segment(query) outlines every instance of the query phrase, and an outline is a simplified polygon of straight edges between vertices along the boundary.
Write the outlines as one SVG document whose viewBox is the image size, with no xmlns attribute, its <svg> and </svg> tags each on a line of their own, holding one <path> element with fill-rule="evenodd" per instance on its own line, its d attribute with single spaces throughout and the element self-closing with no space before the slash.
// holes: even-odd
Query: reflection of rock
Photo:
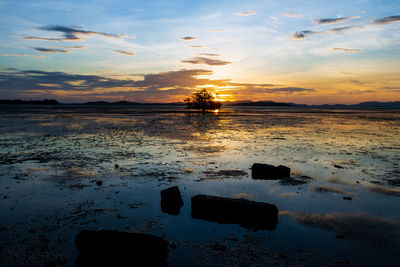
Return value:
<svg viewBox="0 0 400 267">
<path fill-rule="evenodd" d="M 280 165 L 276 167 L 272 165 L 258 163 L 254 163 L 252 167 L 252 178 L 255 179 L 273 179 L 290 178 L 290 168 Z"/>
<path fill-rule="evenodd" d="M 272 230 L 276 228 L 278 210 L 276 206 L 272 204 L 252 201 L 244 199 L 234 199 L 203 195 L 198 195 L 191 198 L 192 206 L 192 217 L 195 218 L 214 222 L 232 224 L 238 224 L 243 227 L 250 229 L 263 229 Z"/>
<path fill-rule="evenodd" d="M 168 242 L 160 237 L 146 234 L 121 232 L 108 230 L 95 231 L 93 230 L 85 230 L 76 235 L 75 244 L 80 254 L 76 261 L 76 266 L 163 266 L 167 266 L 168 246 Z"/>
<path fill-rule="evenodd" d="M 161 191 L 161 210 L 165 213 L 167 213 L 173 215 L 177 215 L 180 213 L 180 209 L 183 205 L 184 204 L 181 196 L 179 188 L 177 186 L 173 186 L 173 187 L 168 188 Z"/>
</svg>

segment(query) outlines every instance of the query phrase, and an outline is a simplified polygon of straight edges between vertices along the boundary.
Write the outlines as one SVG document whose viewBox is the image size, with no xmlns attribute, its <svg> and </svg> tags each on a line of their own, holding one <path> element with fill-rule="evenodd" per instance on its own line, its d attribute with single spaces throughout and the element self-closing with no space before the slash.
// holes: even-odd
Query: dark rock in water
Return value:
<svg viewBox="0 0 400 267">
<path fill-rule="evenodd" d="M 201 219 L 213 222 L 232 224 L 237 224 L 248 229 L 254 229 L 256 230 L 261 229 L 272 230 L 276 228 L 278 215 L 278 210 L 276 206 L 272 204 L 260 202 L 251 201 L 244 199 L 236 199 L 202 195 L 198 195 L 191 198 L 192 208 L 191 214 L 193 218 Z"/>
<path fill-rule="evenodd" d="M 165 189 L 160 192 L 161 196 L 161 210 L 165 213 L 167 213 L 173 215 L 178 215 L 180 212 L 180 208 L 183 206 L 184 202 L 183 202 L 179 188 L 176 186 L 175 186 Z"/>
<path fill-rule="evenodd" d="M 96 185 L 101 186 L 102 186 L 103 182 L 102 184 L 102 181 L 98 181 L 97 180 Z"/>
<path fill-rule="evenodd" d="M 168 246 L 168 241 L 156 236 L 147 234 L 122 232 L 107 230 L 96 231 L 92 230 L 84 230 L 77 235 L 75 239 L 75 245 L 80 253 L 75 263 L 78 266 L 167 266 Z"/>
<path fill-rule="evenodd" d="M 352 200 L 352 197 L 350 196 L 343 196 L 344 201 L 345 200 L 350 200 L 348 201 Z"/>
<path fill-rule="evenodd" d="M 252 166 L 252 178 L 255 179 L 273 179 L 290 178 L 290 168 L 280 165 L 276 167 L 272 165 L 258 163 L 254 163 Z"/>
</svg>

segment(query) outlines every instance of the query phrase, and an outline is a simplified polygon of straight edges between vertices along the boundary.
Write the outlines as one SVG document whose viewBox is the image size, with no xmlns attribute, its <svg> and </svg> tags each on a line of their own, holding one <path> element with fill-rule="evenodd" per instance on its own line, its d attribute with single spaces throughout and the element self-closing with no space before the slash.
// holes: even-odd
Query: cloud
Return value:
<svg viewBox="0 0 400 267">
<path fill-rule="evenodd" d="M 205 30 L 205 32 L 215 33 L 223 31 L 219 29 L 212 29 L 210 30 Z"/>
<path fill-rule="evenodd" d="M 40 58 L 44 58 L 44 56 L 31 55 L 23 54 L 1 54 L 0 56 L 9 57 L 33 57 Z"/>
<path fill-rule="evenodd" d="M 197 45 L 191 45 L 192 48 L 205 48 L 205 46 Z"/>
<path fill-rule="evenodd" d="M 181 101 L 194 90 L 206 85 L 218 88 L 228 88 L 226 92 L 230 94 L 238 97 L 268 94 L 278 94 L 309 93 L 316 90 L 304 88 L 278 86 L 271 84 L 237 83 L 233 82 L 229 79 L 216 79 L 200 78 L 200 77 L 212 75 L 214 71 L 203 69 L 182 70 L 145 74 L 130 74 L 131 78 L 115 76 L 71 74 L 63 72 L 52 72 L 36 70 L 21 71 L 12 69 L 8 69 L 0 72 L 0 98 L 15 98 L 30 99 L 34 96 L 38 98 L 53 98 L 61 100 L 59 101 L 82 102 L 97 99 L 114 99 L 118 97 L 131 101 L 160 102 L 161 98 L 164 102 L 175 101 Z"/>
<path fill-rule="evenodd" d="M 343 27 L 340 27 L 329 29 L 329 32 L 338 33 L 342 33 L 340 32 L 346 31 L 351 29 L 360 28 L 364 28 L 361 26 L 347 26 Z"/>
<path fill-rule="evenodd" d="M 15 56 L 16 57 L 26 57 L 30 55 L 24 54 L 1 54 L 0 56 L 9 57 Z"/>
<path fill-rule="evenodd" d="M 317 91 L 314 89 L 310 89 L 298 87 L 281 87 L 283 88 L 278 88 L 268 89 L 267 92 L 272 93 L 281 93 L 290 94 L 300 92 L 313 92 Z"/>
<path fill-rule="evenodd" d="M 340 48 L 333 48 L 331 49 L 335 51 L 348 52 L 360 52 L 362 51 L 358 49 L 354 49 Z"/>
<path fill-rule="evenodd" d="M 385 17 L 383 18 L 374 20 L 372 24 L 383 25 L 391 23 L 399 23 L 400 21 L 400 15 L 397 15 L 393 16 Z"/>
<path fill-rule="evenodd" d="M 221 56 L 219 54 L 207 53 L 201 53 L 198 55 L 205 56 L 210 56 L 214 57 L 217 56 Z"/>
<path fill-rule="evenodd" d="M 288 12 L 283 14 L 284 16 L 294 18 L 301 17 L 302 15 L 298 13 L 292 12 Z"/>
<path fill-rule="evenodd" d="M 359 18 L 358 16 L 352 16 L 348 17 L 332 18 L 325 18 L 315 19 L 312 21 L 316 24 L 320 24 L 324 25 L 329 24 L 334 24 L 343 23 L 350 19 Z"/>
<path fill-rule="evenodd" d="M 256 12 L 254 11 L 248 11 L 246 12 L 239 12 L 235 13 L 235 15 L 240 16 L 249 16 L 256 15 Z"/>
<path fill-rule="evenodd" d="M 222 65 L 226 65 L 232 63 L 230 62 L 217 59 L 213 59 L 205 57 L 201 57 L 200 56 L 190 59 L 181 61 L 182 63 L 199 64 L 204 64 L 213 66 Z"/>
<path fill-rule="evenodd" d="M 193 41 L 197 39 L 194 37 L 188 36 L 184 36 L 186 37 L 181 37 L 181 40 L 186 41 Z"/>
<path fill-rule="evenodd" d="M 183 70 L 141 75 L 143 79 L 138 81 L 134 80 L 126 79 L 121 80 L 97 75 L 88 75 L 70 74 L 63 72 L 51 72 L 34 70 L 24 71 L 0 72 L 0 78 L 2 82 L 0 85 L 0 90 L 6 90 L 10 89 L 18 91 L 31 90 L 36 90 L 45 89 L 39 84 L 58 84 L 61 89 L 65 90 L 90 91 L 96 88 L 120 88 L 128 88 L 146 91 L 147 90 L 155 90 L 169 88 L 178 88 L 191 90 L 197 86 L 205 85 L 209 84 L 217 86 L 223 86 L 229 83 L 229 80 L 220 80 L 200 79 L 196 77 L 199 75 L 211 75 L 213 72 L 209 70 L 195 69 L 191 70 Z"/>
<path fill-rule="evenodd" d="M 37 47 L 32 48 L 34 49 L 41 52 L 48 53 L 70 53 L 70 51 L 69 50 L 53 48 L 47 48 Z"/>
<path fill-rule="evenodd" d="M 119 50 L 115 50 L 113 51 L 122 55 L 134 56 L 136 55 L 134 51 Z"/>
<path fill-rule="evenodd" d="M 24 37 L 25 40 L 35 40 L 58 41 L 80 41 L 84 40 L 79 36 L 85 35 L 83 36 L 98 35 L 102 35 L 103 37 L 107 37 L 121 39 L 127 36 L 126 35 L 116 34 L 107 33 L 103 32 L 90 31 L 84 30 L 76 26 L 49 25 L 48 26 L 44 26 L 37 28 L 44 31 L 58 32 L 62 33 L 63 37 L 59 38 L 55 38 L 41 37 L 34 36 Z"/>
<path fill-rule="evenodd" d="M 84 46 L 75 46 L 71 47 L 65 47 L 63 48 L 72 49 L 77 49 L 82 50 L 80 49 L 85 49 L 88 47 Z"/>
<path fill-rule="evenodd" d="M 378 246 L 383 244 L 387 244 L 396 238 L 395 234 L 400 225 L 399 221 L 384 218 L 362 213 L 347 213 L 335 212 L 323 214 L 283 211 L 278 214 L 281 215 L 289 215 L 298 223 L 307 226 L 320 228 L 335 232 L 348 238 L 360 239 L 370 241 L 374 243 Z"/>
<path fill-rule="evenodd" d="M 300 39 L 304 39 L 310 36 L 315 35 L 321 34 L 323 32 L 316 32 L 308 30 L 303 30 L 305 31 L 296 32 L 293 34 L 292 39 L 298 40 Z"/>
</svg>

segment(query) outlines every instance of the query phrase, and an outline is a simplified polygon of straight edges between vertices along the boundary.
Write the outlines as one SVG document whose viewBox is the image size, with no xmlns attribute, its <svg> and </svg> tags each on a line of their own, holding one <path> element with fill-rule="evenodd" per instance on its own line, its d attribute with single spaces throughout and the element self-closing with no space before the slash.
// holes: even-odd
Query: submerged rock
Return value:
<svg viewBox="0 0 400 267">
<path fill-rule="evenodd" d="M 271 165 L 267 164 L 255 163 L 252 166 L 252 178 L 255 179 L 275 179 L 290 178 L 290 168 L 280 165 L 276 167 L 276 166 Z"/>
<path fill-rule="evenodd" d="M 161 196 L 161 210 L 165 213 L 167 213 L 173 215 L 178 215 L 180 212 L 180 208 L 183 206 L 184 202 L 183 202 L 179 188 L 176 186 L 175 186 L 165 189 L 160 192 Z"/>
<path fill-rule="evenodd" d="M 75 237 L 75 245 L 80 253 L 76 261 L 76 266 L 167 266 L 168 246 L 168 241 L 156 236 L 147 234 L 122 232 L 107 230 L 96 231 L 92 230 L 83 230 Z"/>
<path fill-rule="evenodd" d="M 277 222 L 278 209 L 275 205 L 267 203 L 251 201 L 246 199 L 236 199 L 202 195 L 198 195 L 191 198 L 192 208 L 191 214 L 193 218 L 201 219 L 213 222 L 232 224 L 237 224 L 248 229 L 261 229 L 272 230 L 276 228 Z"/>
</svg>

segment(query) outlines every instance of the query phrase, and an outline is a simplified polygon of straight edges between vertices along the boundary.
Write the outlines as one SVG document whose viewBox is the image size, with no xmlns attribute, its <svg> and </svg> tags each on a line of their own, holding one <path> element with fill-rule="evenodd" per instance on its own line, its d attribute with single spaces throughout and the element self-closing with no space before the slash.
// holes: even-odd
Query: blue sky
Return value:
<svg viewBox="0 0 400 267">
<path fill-rule="evenodd" d="M 161 102 L 181 101 L 194 90 L 205 87 L 218 93 L 221 100 L 270 100 L 301 103 L 354 103 L 373 100 L 384 101 L 400 100 L 400 1 L 146 1 L 30 1 L 0 1 L 0 98 L 16 98 L 31 99 L 54 98 L 62 102 L 82 102 L 90 100 Z"/>
</svg>

